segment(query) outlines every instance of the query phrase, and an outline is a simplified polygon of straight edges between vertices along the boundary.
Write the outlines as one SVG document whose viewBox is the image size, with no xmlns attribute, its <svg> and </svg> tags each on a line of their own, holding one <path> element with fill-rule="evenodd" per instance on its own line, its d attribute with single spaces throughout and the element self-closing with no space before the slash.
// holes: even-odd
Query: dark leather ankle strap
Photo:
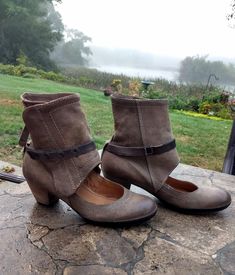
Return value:
<svg viewBox="0 0 235 275">
<path fill-rule="evenodd" d="M 25 125 L 21 133 L 19 141 L 19 145 L 23 147 L 25 147 L 27 143 L 29 136 L 29 132 L 27 128 L 26 127 Z"/>
<path fill-rule="evenodd" d="M 108 151 L 114 154 L 121 156 L 128 156 L 132 157 L 144 156 L 157 155 L 162 154 L 171 150 L 175 148 L 176 146 L 175 140 L 172 140 L 171 142 L 161 145 L 157 146 L 139 147 L 127 147 L 115 145 L 111 143 L 107 144 L 105 148 Z"/>
<path fill-rule="evenodd" d="M 37 150 L 31 147 L 29 146 L 31 145 L 26 145 L 25 150 L 29 155 L 32 159 L 39 160 L 44 160 L 63 159 L 68 159 L 73 157 L 77 157 L 84 154 L 88 153 L 96 149 L 96 146 L 94 142 L 93 141 L 89 142 L 89 143 L 78 146 L 63 150 L 46 150 L 48 151 L 41 150 Z"/>
</svg>

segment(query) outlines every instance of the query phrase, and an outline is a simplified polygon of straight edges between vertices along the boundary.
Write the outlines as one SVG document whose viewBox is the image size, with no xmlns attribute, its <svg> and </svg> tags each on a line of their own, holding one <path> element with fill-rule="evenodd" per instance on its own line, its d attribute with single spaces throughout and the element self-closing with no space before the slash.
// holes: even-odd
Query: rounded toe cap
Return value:
<svg viewBox="0 0 235 275">
<path fill-rule="evenodd" d="M 130 193 L 130 199 L 126 206 L 127 206 L 127 211 L 126 213 L 128 217 L 126 218 L 130 218 L 132 220 L 138 220 L 145 219 L 149 217 L 150 219 L 157 211 L 157 205 L 155 200 L 147 196 L 138 194 L 131 192 Z"/>
<path fill-rule="evenodd" d="M 211 188 L 203 187 L 205 188 L 200 188 L 200 202 L 199 204 L 201 209 L 205 210 L 218 211 L 222 210 L 228 207 L 231 203 L 231 195 L 225 190 L 224 189 L 215 187 Z"/>
<path fill-rule="evenodd" d="M 154 216 L 157 210 L 157 206 L 156 202 L 152 199 L 146 196 L 137 194 L 132 192 L 126 189 L 124 196 L 113 203 L 103 205 L 99 205 L 89 202 L 85 200 L 81 197 L 76 194 L 70 197 L 70 203 L 72 208 L 76 211 L 84 218 L 90 221 L 100 223 L 106 223 L 115 225 L 127 224 L 129 225 L 142 222 L 147 220 Z"/>
<path fill-rule="evenodd" d="M 232 200 L 231 197 L 230 193 L 223 189 L 219 188 L 215 188 L 215 189 L 217 192 L 217 203 L 214 205 L 217 206 L 219 208 L 223 208 L 223 209 L 229 206 L 230 205 Z"/>
</svg>

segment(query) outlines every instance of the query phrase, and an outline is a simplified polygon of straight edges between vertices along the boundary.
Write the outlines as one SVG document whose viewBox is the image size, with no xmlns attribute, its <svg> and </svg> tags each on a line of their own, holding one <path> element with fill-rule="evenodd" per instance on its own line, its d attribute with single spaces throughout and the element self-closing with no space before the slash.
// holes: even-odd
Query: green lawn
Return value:
<svg viewBox="0 0 235 275">
<path fill-rule="evenodd" d="M 110 98 L 104 97 L 102 93 L 95 91 L 67 85 L 45 80 L 23 78 L 4 75 L 0 75 L 0 160 L 9 161 L 20 165 L 22 157 L 21 149 L 18 145 L 18 137 L 23 125 L 21 117 L 22 109 L 20 99 L 20 95 L 24 92 L 30 91 L 35 93 L 44 92 L 48 93 L 65 92 L 71 92 L 80 93 L 82 106 L 87 116 L 91 131 L 98 148 L 102 148 L 105 141 L 111 137 L 113 130 L 113 120 L 111 112 Z M 181 158 L 181 162 L 193 165 L 220 171 L 221 170 L 229 136 L 232 122 L 230 121 L 218 121 L 202 118 L 193 117 L 182 113 L 172 111 L 170 114 L 174 133 L 177 141 L 177 147 Z"/>
</svg>

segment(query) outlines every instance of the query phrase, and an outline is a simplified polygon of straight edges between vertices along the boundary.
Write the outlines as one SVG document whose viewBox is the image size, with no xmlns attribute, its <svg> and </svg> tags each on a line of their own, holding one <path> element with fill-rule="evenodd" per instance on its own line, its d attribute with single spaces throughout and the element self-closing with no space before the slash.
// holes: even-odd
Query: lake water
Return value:
<svg viewBox="0 0 235 275">
<path fill-rule="evenodd" d="M 146 78 L 146 79 L 151 78 L 162 78 L 166 79 L 170 81 L 176 81 L 178 77 L 178 71 L 162 70 L 157 70 L 138 68 L 123 67 L 109 66 L 100 66 L 94 68 L 97 69 L 97 70 L 110 73 L 119 74 L 123 74 L 128 76 Z"/>
<path fill-rule="evenodd" d="M 147 80 L 150 78 L 162 78 L 171 81 L 175 81 L 176 83 L 179 81 L 177 81 L 179 73 L 177 70 L 171 70 L 173 71 L 167 70 L 160 70 L 156 69 L 156 70 L 151 69 L 135 68 L 128 67 L 108 66 L 101 66 L 97 67 L 91 67 L 100 71 L 117 74 L 122 74 L 133 77 L 139 77 L 143 78 Z M 219 83 L 213 83 L 213 85 L 218 85 L 221 89 L 232 92 L 235 96 L 235 86 Z"/>
</svg>

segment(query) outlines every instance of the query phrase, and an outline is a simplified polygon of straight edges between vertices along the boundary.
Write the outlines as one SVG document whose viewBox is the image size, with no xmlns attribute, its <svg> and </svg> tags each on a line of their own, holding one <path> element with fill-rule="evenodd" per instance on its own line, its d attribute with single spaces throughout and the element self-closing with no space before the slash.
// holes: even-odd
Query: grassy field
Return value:
<svg viewBox="0 0 235 275">
<path fill-rule="evenodd" d="M 113 120 L 111 112 L 110 98 L 104 97 L 102 93 L 95 91 L 72 86 L 64 85 L 55 82 L 44 80 L 23 78 L 4 75 L 0 75 L 0 159 L 17 164 L 21 163 L 22 156 L 21 149 L 18 145 L 18 140 L 19 134 L 23 126 L 21 115 L 23 109 L 20 100 L 20 95 L 25 92 L 29 91 L 37 93 L 42 92 L 50 93 L 63 92 L 69 92 L 80 93 L 82 106 L 87 116 L 93 137 L 99 149 L 103 146 L 105 141 L 111 137 L 113 130 Z M 220 171 L 223 163 L 232 122 L 230 121 L 218 121 L 209 119 L 194 117 L 178 112 L 171 111 L 170 115 L 174 132 L 177 142 L 177 148 L 181 157 L 181 162 L 193 165 Z"/>
</svg>

